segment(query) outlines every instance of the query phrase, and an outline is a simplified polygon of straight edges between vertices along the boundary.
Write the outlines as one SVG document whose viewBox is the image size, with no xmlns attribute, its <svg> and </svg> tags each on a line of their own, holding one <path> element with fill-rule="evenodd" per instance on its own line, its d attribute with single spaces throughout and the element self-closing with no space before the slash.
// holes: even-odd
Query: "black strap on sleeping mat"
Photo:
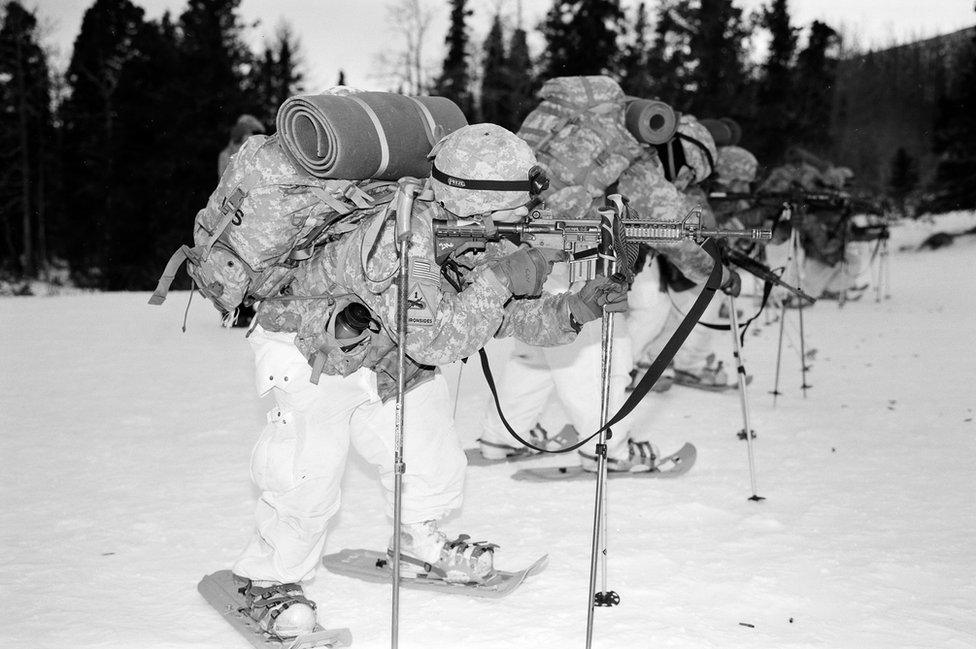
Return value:
<svg viewBox="0 0 976 649">
<path fill-rule="evenodd" d="M 626 417 L 646 395 L 660 377 L 699 320 L 721 283 L 723 267 L 716 243 L 709 238 L 700 246 L 712 257 L 713 265 L 704 287 L 676 330 L 619 410 L 599 429 L 572 446 L 556 450 L 550 450 L 538 447 L 525 440 L 513 430 L 503 413 L 487 354 L 484 349 L 479 350 L 482 369 L 501 421 L 511 436 L 525 446 L 539 452 L 556 454 L 570 452 L 580 448 L 604 431 L 610 432 L 610 428 Z"/>
</svg>

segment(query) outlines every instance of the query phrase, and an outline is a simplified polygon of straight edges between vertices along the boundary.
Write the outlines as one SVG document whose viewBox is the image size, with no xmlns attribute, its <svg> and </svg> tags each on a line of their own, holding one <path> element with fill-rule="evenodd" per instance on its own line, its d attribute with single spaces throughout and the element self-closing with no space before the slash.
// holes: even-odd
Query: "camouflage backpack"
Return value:
<svg viewBox="0 0 976 649">
<path fill-rule="evenodd" d="M 642 147 L 626 128 L 625 119 L 626 97 L 616 82 L 604 76 L 557 77 L 546 82 L 538 94 L 543 101 L 525 119 L 518 133 L 530 145 L 549 176 L 550 188 L 544 196 L 549 206 L 567 216 L 581 218 L 589 209 L 593 199 L 603 196 L 606 191 L 642 152 Z"/>
<path fill-rule="evenodd" d="M 224 313 L 233 312 L 239 305 L 278 295 L 294 276 L 299 262 L 310 257 L 317 244 L 352 228 L 359 214 L 365 209 L 391 201 L 396 183 L 318 179 L 295 167 L 280 146 L 276 136 L 255 135 L 249 138 L 231 160 L 205 207 L 198 212 L 194 224 L 194 247 L 183 245 L 170 259 L 149 304 L 162 304 L 180 266 L 187 261 L 187 271 L 200 291 Z"/>
</svg>

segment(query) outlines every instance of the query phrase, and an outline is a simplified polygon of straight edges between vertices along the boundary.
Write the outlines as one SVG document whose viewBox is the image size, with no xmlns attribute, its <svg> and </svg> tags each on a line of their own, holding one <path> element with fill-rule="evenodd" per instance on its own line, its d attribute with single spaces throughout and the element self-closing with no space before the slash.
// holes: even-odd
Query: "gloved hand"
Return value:
<svg viewBox="0 0 976 649">
<path fill-rule="evenodd" d="M 489 261 L 488 265 L 502 284 L 506 286 L 514 296 L 534 297 L 542 294 L 542 287 L 552 268 L 553 263 L 566 260 L 566 253 L 561 250 L 523 246 L 516 251 L 506 256 Z"/>
<path fill-rule="evenodd" d="M 586 282 L 580 290 L 569 297 L 569 307 L 573 320 L 580 325 L 600 317 L 604 311 L 611 313 L 627 311 L 628 305 L 627 295 L 629 288 L 627 283 L 606 277 L 598 277 Z"/>
<path fill-rule="evenodd" d="M 727 266 L 723 266 L 723 278 L 719 288 L 724 293 L 733 297 L 738 297 L 741 291 L 741 279 L 738 273 Z"/>
</svg>

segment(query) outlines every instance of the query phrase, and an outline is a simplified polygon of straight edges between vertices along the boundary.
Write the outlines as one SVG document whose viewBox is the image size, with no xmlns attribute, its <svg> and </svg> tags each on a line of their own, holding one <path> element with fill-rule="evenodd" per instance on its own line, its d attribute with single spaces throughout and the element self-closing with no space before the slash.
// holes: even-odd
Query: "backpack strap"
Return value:
<svg viewBox="0 0 976 649">
<path fill-rule="evenodd" d="M 187 245 L 182 245 L 171 257 L 158 281 L 156 288 L 148 303 L 151 305 L 160 305 L 164 302 L 173 281 L 180 268 L 186 260 L 190 260 L 199 263 L 203 252 L 199 246 L 192 248 Z"/>
</svg>

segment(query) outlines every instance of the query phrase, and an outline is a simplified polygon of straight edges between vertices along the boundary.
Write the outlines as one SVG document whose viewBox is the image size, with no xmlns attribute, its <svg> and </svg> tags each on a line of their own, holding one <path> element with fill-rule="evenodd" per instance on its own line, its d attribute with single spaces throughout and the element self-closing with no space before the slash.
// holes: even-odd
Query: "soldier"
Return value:
<svg viewBox="0 0 976 649">
<path fill-rule="evenodd" d="M 231 129 L 228 143 L 218 156 L 218 177 L 222 176 L 224 171 L 228 165 L 231 157 L 239 150 L 247 138 L 257 133 L 265 134 L 265 128 L 257 118 L 248 114 L 241 114 Z"/>
<path fill-rule="evenodd" d="M 849 215 L 844 207 L 807 206 L 802 213 L 794 215 L 792 226 L 798 228 L 801 248 L 799 259 L 787 264 L 791 251 L 786 243 L 766 247 L 771 266 L 785 266 L 784 280 L 801 288 L 816 299 L 823 293 L 843 270 Z M 798 147 L 793 147 L 787 152 L 784 164 L 775 168 L 760 186 L 760 191 L 773 192 L 843 190 L 853 173 L 845 167 L 834 167 L 828 162 Z M 788 298 L 777 289 L 773 294 L 782 299 Z M 841 283 L 850 283 L 850 277 L 845 276 Z"/>
<path fill-rule="evenodd" d="M 635 385 L 670 338 L 697 297 L 704 282 L 702 271 L 677 257 L 673 250 L 661 249 L 662 254 L 651 260 L 646 269 L 636 278 L 628 321 L 634 353 L 635 369 L 632 379 Z M 716 220 L 700 184 L 717 172 L 721 157 L 708 130 L 690 116 L 684 115 L 678 130 L 685 135 L 683 149 L 685 165 L 678 169 L 669 169 L 666 161 L 662 171 L 680 193 L 682 215 L 694 209 L 701 209 L 702 222 L 709 227 L 716 226 Z M 672 366 L 660 380 L 665 388 L 671 382 L 694 387 L 720 388 L 728 385 L 728 376 L 711 345 L 711 330 L 696 325 L 675 355 Z M 723 290 L 738 292 L 738 274 L 724 268 Z M 722 302 L 714 298 L 702 316 L 703 322 L 715 321 Z M 647 195 L 642 202 L 648 206 L 667 205 L 667 201 Z M 670 192 L 665 188 L 663 196 Z"/>
<path fill-rule="evenodd" d="M 252 475 L 262 493 L 256 509 L 256 532 L 232 571 L 245 581 L 253 615 L 270 634 L 288 638 L 309 631 L 315 623 L 314 607 L 297 584 L 313 575 L 325 540 L 326 524 L 339 509 L 339 485 L 350 443 L 377 470 L 387 498 L 387 515 L 393 515 L 393 443 L 397 368 L 396 233 L 386 207 L 365 215 L 355 230 L 322 247 L 305 265 L 286 297 L 262 303 L 250 343 L 255 353 L 259 393 L 272 393 L 276 402 L 252 457 Z M 529 173 L 537 163 L 529 147 L 512 133 L 491 124 L 464 127 L 445 138 L 434 148 L 431 191 L 423 191 L 413 205 L 409 254 L 410 300 L 406 338 L 405 472 L 402 507 L 402 569 L 407 572 L 465 582 L 484 580 L 493 570 L 493 545 L 448 539 L 436 522 L 461 504 L 466 460 L 454 431 L 447 385 L 437 366 L 471 355 L 494 336 L 513 335 L 537 345 L 563 344 L 574 339 L 584 323 L 599 316 L 605 303 L 626 298 L 606 290 L 607 280 L 594 281 L 575 294 L 546 294 L 541 290 L 553 261 L 562 254 L 505 244 L 459 255 L 452 265 L 454 284 L 445 280 L 434 258 L 433 222 L 458 217 L 500 222 L 525 216 L 534 185 Z"/>
<path fill-rule="evenodd" d="M 517 432 L 529 434 L 542 444 L 547 442 L 540 428 L 534 427 L 552 394 L 556 396 L 575 428 L 585 435 L 599 429 L 601 339 L 599 329 L 592 327 L 582 331 L 576 341 L 563 347 L 541 349 L 517 343 L 507 363 L 506 376 L 519 376 L 518 381 L 506 381 L 499 386 L 499 398 L 505 409 L 506 418 Z M 711 173 L 715 150 L 711 136 L 692 116 L 684 116 L 679 125 L 681 150 L 669 155 L 647 149 L 623 171 L 617 182 L 617 191 L 629 199 L 631 207 L 643 216 L 654 220 L 676 220 L 695 207 L 697 202 L 685 196 L 665 176 L 665 166 L 679 186 L 699 181 Z M 611 412 L 616 411 L 625 400 L 633 349 L 642 349 L 647 340 L 641 333 L 648 329 L 657 332 L 662 325 L 671 305 L 662 303 L 653 272 L 638 273 L 628 297 L 627 326 L 616 327 L 610 379 Z M 653 468 L 656 455 L 645 432 L 629 431 L 625 421 L 607 443 L 609 471 L 645 471 Z M 513 444 L 493 405 L 489 402 L 484 416 L 479 447 L 485 459 L 497 460 L 528 453 L 528 449 Z M 711 264 L 711 258 L 692 241 L 656 246 L 667 254 L 690 276 L 700 283 L 706 280 Z M 597 456 L 588 449 L 579 453 L 583 469 L 596 470 Z M 547 286 L 565 286 L 569 274 L 564 269 L 554 271 Z M 560 191 L 560 199 L 573 195 L 574 186 Z M 631 337 L 637 335 L 636 346 L 632 347 Z M 578 193 L 588 202 L 587 192 Z"/>
</svg>

